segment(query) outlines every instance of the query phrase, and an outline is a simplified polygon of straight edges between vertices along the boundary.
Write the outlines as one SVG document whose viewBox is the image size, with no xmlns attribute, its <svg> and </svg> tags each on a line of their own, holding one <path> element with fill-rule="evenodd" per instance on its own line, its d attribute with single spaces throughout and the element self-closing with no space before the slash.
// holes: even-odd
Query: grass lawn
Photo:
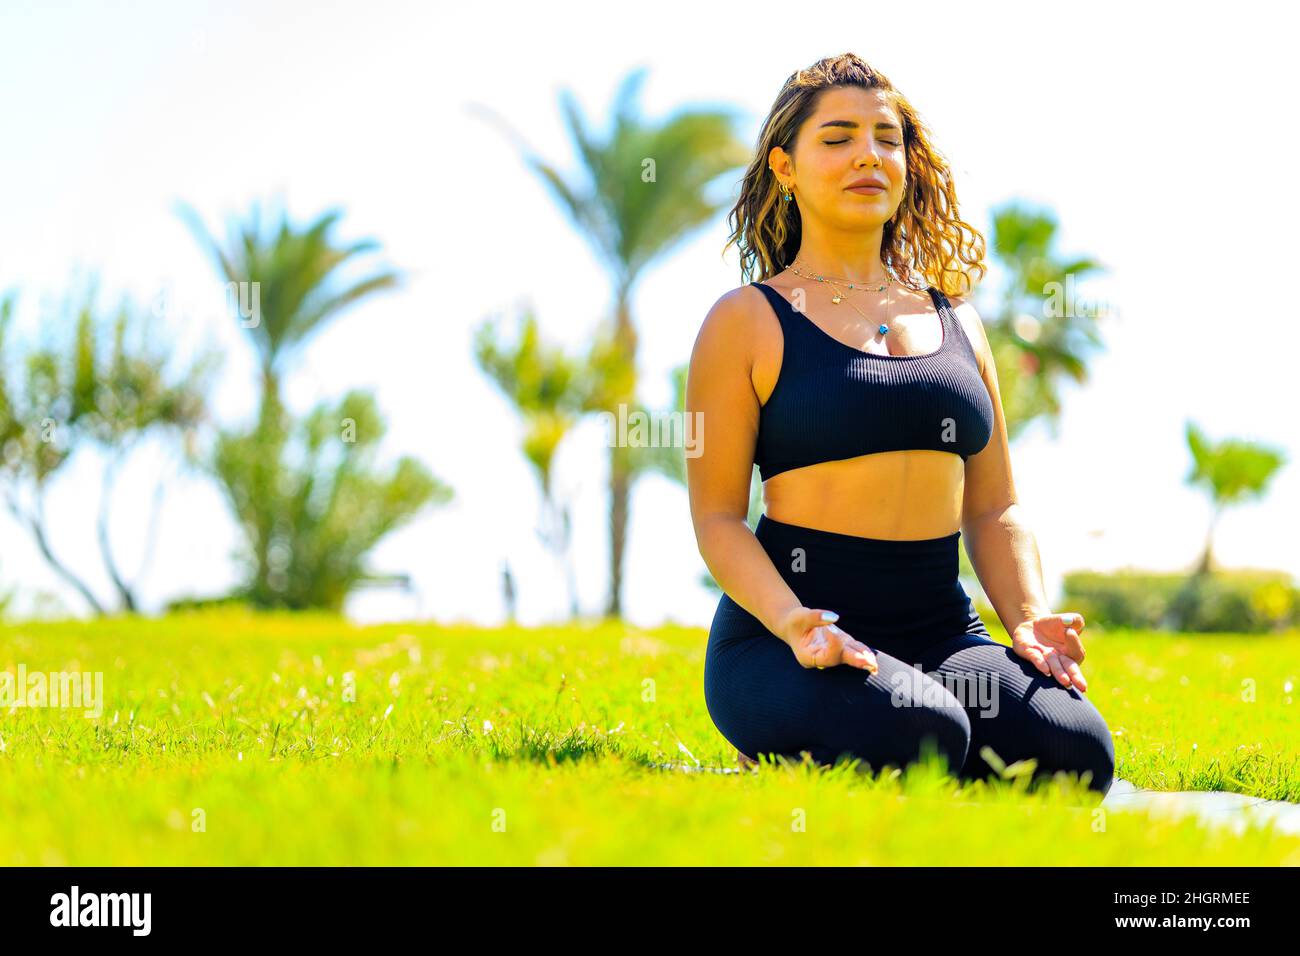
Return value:
<svg viewBox="0 0 1300 956">
<path fill-rule="evenodd" d="M 422 625 L 353 626 L 336 618 L 218 612 L 165 618 L 0 625 L 0 670 L 103 672 L 103 713 L 89 718 L 79 709 L 16 706 L 0 709 L 0 861 L 7 865 L 168 865 L 175 864 L 694 865 L 1300 865 L 1300 838 L 1254 827 L 1242 834 L 1097 807 L 1095 798 L 1065 779 L 1030 789 L 1024 777 L 962 787 L 933 764 L 868 776 L 849 767 L 766 766 L 756 774 L 683 773 L 653 768 L 659 762 L 734 768 L 734 752 L 711 724 L 701 692 L 705 631 L 682 626 L 645 630 L 619 624 L 523 629 Z M 1300 633 L 1267 638 L 1090 631 L 1086 669 L 1093 699 L 1114 730 L 1118 777 L 1151 788 L 1229 790 L 1300 803 Z"/>
</svg>

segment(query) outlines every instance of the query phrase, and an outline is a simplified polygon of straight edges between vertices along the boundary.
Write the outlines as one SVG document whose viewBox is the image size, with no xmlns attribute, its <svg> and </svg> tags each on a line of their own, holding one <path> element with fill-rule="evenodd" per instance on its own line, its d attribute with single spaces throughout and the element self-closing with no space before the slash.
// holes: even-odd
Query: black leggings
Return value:
<svg viewBox="0 0 1300 956">
<path fill-rule="evenodd" d="M 995 768 L 980 753 L 987 746 L 1004 765 L 1033 758 L 1040 777 L 1059 771 L 1092 774 L 1088 786 L 1105 795 L 1114 776 L 1114 746 L 1107 723 L 1085 693 L 1065 687 L 989 635 L 958 578 L 960 531 L 943 538 L 905 541 L 866 538 L 785 524 L 763 515 L 754 534 L 804 606 L 838 611 L 838 627 L 873 649 L 880 667 L 875 675 L 846 664 L 820 669 L 801 667 L 790 648 L 724 593 L 720 600 L 709 633 L 704 672 L 705 704 L 718 730 L 740 752 L 754 759 L 761 753 L 797 758 L 805 750 L 819 764 L 832 764 L 842 755 L 860 758 L 874 770 L 911 763 L 932 748 L 965 780 L 988 777 Z"/>
</svg>

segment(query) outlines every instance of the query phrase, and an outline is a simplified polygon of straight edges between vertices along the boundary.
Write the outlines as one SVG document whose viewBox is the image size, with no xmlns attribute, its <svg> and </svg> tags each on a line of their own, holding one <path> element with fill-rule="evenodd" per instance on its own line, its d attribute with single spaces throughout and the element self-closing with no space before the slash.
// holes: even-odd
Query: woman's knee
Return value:
<svg viewBox="0 0 1300 956">
<path fill-rule="evenodd" d="M 1113 738 L 1107 723 L 1091 702 L 1081 698 L 1075 708 L 1075 719 L 1062 730 L 1062 738 L 1058 744 L 1063 752 L 1059 762 L 1065 769 L 1090 776 L 1089 787 L 1105 795 L 1113 783 L 1115 772 L 1115 756 Z"/>
<path fill-rule="evenodd" d="M 1080 691 L 1057 686 L 1052 689 L 1050 699 L 1031 700 L 1023 730 L 1028 740 L 1024 750 L 1037 761 L 1039 773 L 1047 775 L 1063 772 L 1075 774 L 1091 789 L 1105 795 L 1113 783 L 1115 771 L 1115 757 L 1113 739 L 1107 723 L 1093 704 Z"/>
<path fill-rule="evenodd" d="M 814 757 L 828 763 L 845 752 L 863 760 L 876 770 L 885 765 L 904 766 L 931 754 L 942 757 L 953 774 L 964 764 L 971 741 L 971 722 L 962 705 L 946 688 L 909 665 L 883 654 L 877 655 L 881 670 L 875 675 L 861 675 L 852 690 L 841 691 L 844 708 L 827 716 Z"/>
<path fill-rule="evenodd" d="M 943 757 L 950 772 L 956 774 L 964 764 L 972 742 L 972 730 L 969 718 L 964 709 L 955 699 L 940 706 L 927 705 L 918 709 L 915 733 L 920 740 L 922 753 L 929 749 Z"/>
<path fill-rule="evenodd" d="M 998 687 L 994 693 L 996 708 L 973 708 L 973 740 L 964 775 L 977 778 L 986 777 L 994 768 L 980 753 L 988 745 L 1004 764 L 1032 758 L 1045 775 L 1061 771 L 1090 775 L 1089 788 L 1105 793 L 1113 782 L 1115 767 L 1114 747 L 1111 732 L 1102 715 L 1083 692 L 1063 686 L 1003 645 L 971 646 L 944 661 L 943 667 L 966 677 L 987 678 Z"/>
<path fill-rule="evenodd" d="M 806 749 L 818 763 L 833 764 L 840 759 L 858 759 L 876 773 L 887 766 L 904 767 L 932 756 L 940 757 L 950 773 L 955 774 L 964 765 L 971 741 L 969 726 L 947 713 L 926 709 L 898 725 L 882 724 L 860 730 L 856 733 L 843 732 L 824 737 Z"/>
</svg>

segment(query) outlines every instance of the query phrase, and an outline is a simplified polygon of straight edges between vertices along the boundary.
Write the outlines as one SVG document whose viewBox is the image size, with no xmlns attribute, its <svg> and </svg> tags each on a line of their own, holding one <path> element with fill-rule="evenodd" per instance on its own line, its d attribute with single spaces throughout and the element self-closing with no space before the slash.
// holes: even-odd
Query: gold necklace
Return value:
<svg viewBox="0 0 1300 956">
<path fill-rule="evenodd" d="M 802 277 L 830 283 L 840 282 L 848 284 L 850 289 L 860 289 L 861 291 L 876 292 L 884 291 L 892 282 L 892 274 L 887 272 L 884 283 L 876 288 L 870 288 L 866 286 L 856 284 L 849 280 L 829 277 L 818 274 L 804 274 L 793 263 L 789 268 L 793 273 Z M 833 302 L 839 304 L 838 296 Z"/>
<path fill-rule="evenodd" d="M 789 269 L 795 274 L 805 278 L 810 278 L 829 285 L 833 289 L 832 303 L 837 305 L 847 299 L 835 284 L 836 280 L 817 274 L 806 274 L 800 271 L 792 264 Z M 871 290 L 848 282 L 849 289 L 858 289 L 865 291 L 879 292 L 888 289 L 892 284 L 893 277 L 891 273 L 887 273 L 884 284 Z M 888 323 L 880 323 L 876 329 L 882 336 L 886 336 L 890 330 Z M 853 302 L 849 301 L 850 306 L 863 318 L 870 321 Z M 891 300 L 887 294 L 886 306 L 887 314 Z"/>
</svg>

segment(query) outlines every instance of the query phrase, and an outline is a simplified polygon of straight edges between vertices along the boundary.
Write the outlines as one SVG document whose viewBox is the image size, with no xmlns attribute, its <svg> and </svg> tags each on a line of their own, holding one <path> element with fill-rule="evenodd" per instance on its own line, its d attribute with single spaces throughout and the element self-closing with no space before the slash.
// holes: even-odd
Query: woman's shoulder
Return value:
<svg viewBox="0 0 1300 956">
<path fill-rule="evenodd" d="M 750 369 L 762 369 L 778 359 L 782 352 L 784 335 L 778 313 L 762 292 L 750 282 L 728 290 L 718 297 L 704 316 L 697 338 L 704 351 L 728 356 L 727 361 L 738 361 Z"/>
<path fill-rule="evenodd" d="M 726 291 L 715 301 L 706 314 L 704 322 L 727 327 L 728 331 L 742 334 L 748 337 L 762 332 L 763 326 L 777 324 L 774 316 L 769 324 L 764 315 L 772 317 L 772 309 L 762 309 L 768 300 L 755 281 L 740 285 Z M 770 280 L 763 280 L 771 286 Z"/>
<path fill-rule="evenodd" d="M 720 295 L 706 311 L 696 339 L 729 343 L 733 350 L 736 343 L 749 342 L 754 339 L 759 322 L 757 306 L 762 297 L 760 293 L 748 285 L 742 285 L 728 290 Z"/>
</svg>

